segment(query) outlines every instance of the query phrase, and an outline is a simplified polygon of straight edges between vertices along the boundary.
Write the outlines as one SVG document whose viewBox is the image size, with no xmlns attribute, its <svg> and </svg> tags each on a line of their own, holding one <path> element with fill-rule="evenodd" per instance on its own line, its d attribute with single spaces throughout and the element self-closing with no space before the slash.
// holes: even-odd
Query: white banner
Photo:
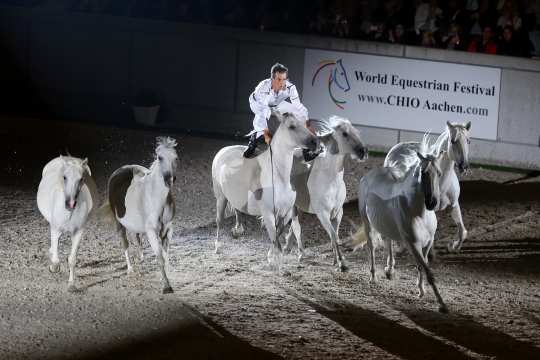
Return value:
<svg viewBox="0 0 540 360">
<path fill-rule="evenodd" d="M 455 122 L 472 121 L 472 137 L 496 140 L 497 132 L 500 82 L 500 69 L 486 67 L 400 58 L 308 49 L 306 49 L 302 101 L 308 109 L 310 117 L 316 119 L 333 115 L 339 115 L 350 119 L 354 124 L 415 131 L 439 133 L 444 129 L 446 121 Z"/>
</svg>

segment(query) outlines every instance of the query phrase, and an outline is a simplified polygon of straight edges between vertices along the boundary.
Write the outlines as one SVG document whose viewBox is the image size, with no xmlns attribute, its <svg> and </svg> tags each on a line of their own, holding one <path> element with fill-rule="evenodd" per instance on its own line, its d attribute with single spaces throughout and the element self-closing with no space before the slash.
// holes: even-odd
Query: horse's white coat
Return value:
<svg viewBox="0 0 540 360">
<path fill-rule="evenodd" d="M 132 267 L 128 251 L 129 243 L 127 233 L 135 234 L 140 244 L 140 236 L 143 232 L 148 239 L 159 264 L 163 283 L 163 293 L 169 293 L 173 291 L 166 273 L 168 266 L 168 250 L 173 234 L 173 220 L 175 209 L 173 195 L 177 158 L 176 141 L 170 138 L 158 138 L 158 145 L 156 149 L 156 159 L 149 169 L 138 165 L 127 165 L 120 168 L 113 173 L 109 179 L 108 188 L 108 202 L 102 207 L 103 214 L 113 218 L 117 225 L 117 229 L 120 233 L 128 269 L 128 273 L 132 271 Z"/>
<path fill-rule="evenodd" d="M 417 261 L 418 267 L 418 279 L 419 295 L 424 296 L 423 273 L 424 271 L 440 305 L 440 311 L 446 312 L 447 308 L 442 299 L 435 284 L 433 276 L 427 262 L 427 256 L 432 246 L 437 224 L 435 213 L 432 209 L 436 207 L 439 201 L 439 184 L 440 170 L 439 166 L 442 156 L 436 157 L 417 155 L 423 159 L 415 166 L 410 168 L 401 178 L 397 179 L 391 168 L 382 167 L 371 170 L 361 179 L 359 187 L 359 209 L 363 227 L 356 235 L 366 237 L 370 253 L 371 271 L 371 279 L 375 282 L 374 251 L 374 241 L 382 235 L 386 242 L 388 253 L 387 265 L 385 269 L 388 278 L 392 277 L 394 262 L 391 240 L 399 241 L 407 246 Z"/>
<path fill-rule="evenodd" d="M 360 160 L 367 158 L 368 152 L 361 139 L 359 130 L 352 125 L 349 120 L 335 116 L 326 120 L 310 120 L 310 127 L 314 129 L 319 136 L 326 149 L 325 153 L 314 159 L 311 164 L 306 164 L 301 155 L 295 156 L 291 180 L 297 192 L 295 205 L 300 210 L 316 215 L 329 236 L 332 244 L 334 255 L 334 262 L 340 271 L 346 270 L 339 248 L 339 228 L 343 213 L 343 206 L 346 196 L 346 187 L 343 179 L 345 156 L 349 155 Z M 290 243 L 293 233 L 297 240 L 300 259 L 303 254 L 300 225 L 297 214 L 295 213 L 287 240 L 286 248 L 290 247 Z"/>
<path fill-rule="evenodd" d="M 51 245 L 49 251 L 51 264 L 49 268 L 51 272 L 58 272 L 60 269 L 58 253 L 58 242 L 62 233 L 70 233 L 72 242 L 72 248 L 68 258 L 69 272 L 69 289 L 74 290 L 75 265 L 78 248 L 82 237 L 85 224 L 96 206 L 96 188 L 86 159 L 81 159 L 69 156 L 61 156 L 52 160 L 43 168 L 42 175 L 37 194 L 37 202 L 39 210 L 50 225 L 50 231 Z"/>
<path fill-rule="evenodd" d="M 279 125 L 273 137 L 270 150 L 264 152 L 255 158 L 247 159 L 242 156 L 245 146 L 229 146 L 221 149 L 214 158 L 212 166 L 212 177 L 214 194 L 216 198 L 216 215 L 217 229 L 215 245 L 216 253 L 221 246 L 220 237 L 220 230 L 227 205 L 236 210 L 250 215 L 261 216 L 273 246 L 269 249 L 268 260 L 272 263 L 277 261 L 281 251 L 279 240 L 285 227 L 291 221 L 296 195 L 296 191 L 292 188 L 290 180 L 294 149 L 298 147 L 315 149 L 318 144 L 317 138 L 306 128 L 305 123 L 297 119 L 291 114 L 274 112 L 268 122 L 279 121 Z"/>
<path fill-rule="evenodd" d="M 463 243 L 467 236 L 467 231 L 463 223 L 461 209 L 459 203 L 460 187 L 459 180 L 455 171 L 456 165 L 461 172 L 469 168 L 469 134 L 471 122 L 465 124 L 447 123 L 447 128 L 437 139 L 433 145 L 429 146 L 425 149 L 421 149 L 423 143 L 417 142 L 405 142 L 397 144 L 390 150 L 385 159 L 384 166 L 395 168 L 398 177 L 403 175 L 412 167 L 416 166 L 419 160 L 414 154 L 418 151 L 422 152 L 423 150 L 433 155 L 439 154 L 443 149 L 445 151 L 440 164 L 442 175 L 440 181 L 440 187 L 441 199 L 435 211 L 441 211 L 451 206 L 451 215 L 458 228 L 458 239 L 447 246 L 450 251 L 459 251 Z"/>
</svg>

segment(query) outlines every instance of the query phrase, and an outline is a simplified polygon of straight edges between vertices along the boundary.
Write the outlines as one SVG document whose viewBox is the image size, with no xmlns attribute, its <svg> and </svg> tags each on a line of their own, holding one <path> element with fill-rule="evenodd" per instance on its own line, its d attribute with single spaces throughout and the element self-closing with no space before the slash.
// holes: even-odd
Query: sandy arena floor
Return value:
<svg viewBox="0 0 540 360">
<path fill-rule="evenodd" d="M 448 213 L 440 214 L 437 247 L 438 258 L 432 267 L 442 295 L 451 310 L 449 315 L 440 314 L 430 288 L 423 299 L 416 298 L 416 268 L 406 253 L 397 257 L 396 278 L 390 281 L 383 277 L 384 251 L 377 252 L 379 282 L 370 285 L 366 252 L 344 252 L 350 271 L 343 273 L 334 272 L 329 239 L 314 216 L 304 214 L 301 219 L 308 257 L 299 264 L 295 253 L 285 256 L 283 270 L 278 274 L 266 264 L 268 241 L 257 220 L 245 216 L 246 234 L 237 240 L 228 236 L 222 254 L 214 255 L 215 209 L 210 177 L 213 154 L 234 141 L 196 137 L 163 132 L 111 128 L 77 124 L 70 125 L 4 118 L 5 127 L 0 130 L 0 271 L 0 359 L 124 359 L 218 359 L 222 358 L 353 359 L 462 359 L 467 358 L 540 359 L 540 183 L 538 178 L 527 179 L 523 174 L 476 169 L 462 179 L 462 212 L 470 235 L 459 254 L 448 254 L 445 249 L 448 238 L 457 232 Z M 87 156 L 103 200 L 108 175 L 125 163 L 151 164 L 156 135 L 170 134 L 179 140 L 180 161 L 176 185 L 176 234 L 171 249 L 171 281 L 176 293 L 162 296 L 155 258 L 147 242 L 144 251 L 147 259 L 141 264 L 135 259 L 135 273 L 128 276 L 119 240 L 108 228 L 94 220 L 90 222 L 80 247 L 77 269 L 79 293 L 67 293 L 67 257 L 71 240 L 62 237 L 61 250 L 62 272 L 52 275 L 48 270 L 49 228 L 37 209 L 35 198 L 43 164 L 67 149 L 75 156 Z M 364 163 L 348 163 L 348 197 L 353 201 L 357 179 L 367 170 L 382 163 L 383 158 L 374 157 Z M 355 201 L 345 205 L 345 217 L 358 222 Z M 345 220 L 340 234 L 347 237 L 352 226 Z"/>
</svg>

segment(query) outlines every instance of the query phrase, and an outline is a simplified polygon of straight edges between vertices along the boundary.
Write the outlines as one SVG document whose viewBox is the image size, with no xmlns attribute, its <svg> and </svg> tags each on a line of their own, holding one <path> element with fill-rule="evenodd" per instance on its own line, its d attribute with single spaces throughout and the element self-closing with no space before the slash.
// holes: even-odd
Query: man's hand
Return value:
<svg viewBox="0 0 540 360">
<path fill-rule="evenodd" d="M 267 144 L 269 145 L 271 141 L 272 138 L 268 129 L 264 129 L 263 131 L 264 139 L 266 143 Z"/>
</svg>

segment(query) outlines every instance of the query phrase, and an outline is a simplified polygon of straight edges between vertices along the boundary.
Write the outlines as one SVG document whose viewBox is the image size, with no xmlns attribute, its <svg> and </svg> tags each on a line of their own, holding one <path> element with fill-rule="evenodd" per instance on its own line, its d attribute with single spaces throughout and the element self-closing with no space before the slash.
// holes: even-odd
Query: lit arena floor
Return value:
<svg viewBox="0 0 540 360">
<path fill-rule="evenodd" d="M 0 358 L 168 359 L 273 358 L 313 359 L 318 358 L 351 358 L 456 359 L 467 358 L 540 359 L 540 179 L 520 179 L 525 175 L 475 168 L 463 179 L 461 201 L 465 224 L 471 233 L 459 254 L 447 254 L 446 241 L 457 234 L 449 213 L 440 214 L 436 245 L 438 256 L 432 267 L 440 290 L 451 312 L 447 315 L 438 313 L 435 297 L 429 287 L 423 299 L 416 298 L 416 267 L 406 253 L 397 257 L 396 278 L 390 281 L 383 277 L 384 251 L 377 252 L 379 282 L 370 285 L 366 252 L 344 251 L 349 271 L 343 274 L 334 271 L 328 237 L 312 214 L 300 217 L 308 256 L 299 264 L 294 253 L 285 256 L 282 271 L 278 274 L 266 264 L 268 241 L 257 220 L 244 215 L 247 233 L 238 239 L 227 238 L 221 255 L 214 255 L 215 203 L 211 188 L 211 161 L 218 149 L 234 141 L 168 133 L 178 139 L 180 159 L 175 192 L 177 209 L 170 273 L 174 294 L 162 295 L 155 259 L 146 241 L 144 263 L 135 262 L 135 274 L 127 275 L 121 244 L 113 232 L 93 219 L 88 226 L 78 253 L 78 293 L 67 293 L 67 256 L 71 240 L 61 241 L 61 273 L 51 274 L 48 270 L 49 227 L 37 210 L 35 198 L 43 164 L 67 148 L 73 156 L 87 157 L 103 201 L 107 177 L 120 165 L 130 163 L 151 164 L 155 138 L 163 132 L 15 119 L 18 125 L 0 131 L 0 149 L 3 159 L 0 174 Z M 345 207 L 345 217 L 358 223 L 355 195 L 356 180 L 365 171 L 382 163 L 382 157 L 373 157 L 364 163 L 347 163 L 350 202 Z M 351 223 L 343 220 L 342 238 L 351 232 Z"/>
</svg>

